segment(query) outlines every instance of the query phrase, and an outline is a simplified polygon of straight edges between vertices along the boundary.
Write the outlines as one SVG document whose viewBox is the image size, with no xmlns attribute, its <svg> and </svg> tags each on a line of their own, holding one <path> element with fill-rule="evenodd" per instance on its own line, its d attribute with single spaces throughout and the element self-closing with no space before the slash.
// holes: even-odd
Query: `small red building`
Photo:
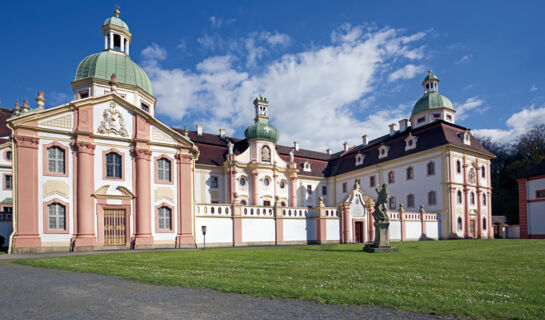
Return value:
<svg viewBox="0 0 545 320">
<path fill-rule="evenodd" d="M 541 163 L 518 179 L 519 195 L 519 212 L 520 234 L 520 238 L 538 238 L 545 239 L 545 161 L 542 161 Z"/>
</svg>

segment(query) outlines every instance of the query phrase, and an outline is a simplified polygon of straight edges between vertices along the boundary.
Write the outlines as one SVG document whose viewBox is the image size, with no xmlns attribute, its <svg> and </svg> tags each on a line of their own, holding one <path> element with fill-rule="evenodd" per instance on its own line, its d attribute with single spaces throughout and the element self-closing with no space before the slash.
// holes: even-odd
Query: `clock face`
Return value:
<svg viewBox="0 0 545 320">
<path fill-rule="evenodd" d="M 468 178 L 469 176 L 469 182 L 473 184 L 476 182 L 476 176 L 475 169 L 473 168 L 471 168 L 469 172 Z"/>
</svg>

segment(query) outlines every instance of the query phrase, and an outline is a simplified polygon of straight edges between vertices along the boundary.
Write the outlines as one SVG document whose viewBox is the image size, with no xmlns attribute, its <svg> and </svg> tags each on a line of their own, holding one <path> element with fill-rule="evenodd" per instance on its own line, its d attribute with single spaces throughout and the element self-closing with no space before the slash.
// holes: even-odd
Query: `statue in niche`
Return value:
<svg viewBox="0 0 545 320">
<path fill-rule="evenodd" d="M 398 251 L 398 249 L 390 246 L 388 235 L 389 221 L 389 217 L 387 207 L 389 196 L 386 182 L 382 186 L 381 190 L 375 189 L 377 193 L 377 198 L 372 215 L 374 219 L 375 234 L 375 238 L 373 244 L 366 244 L 363 249 L 364 251 L 369 252 L 385 252 Z"/>
<path fill-rule="evenodd" d="M 261 158 L 262 162 L 266 162 L 270 163 L 271 162 L 271 158 L 270 149 L 268 146 L 264 146 L 261 151 Z"/>
</svg>

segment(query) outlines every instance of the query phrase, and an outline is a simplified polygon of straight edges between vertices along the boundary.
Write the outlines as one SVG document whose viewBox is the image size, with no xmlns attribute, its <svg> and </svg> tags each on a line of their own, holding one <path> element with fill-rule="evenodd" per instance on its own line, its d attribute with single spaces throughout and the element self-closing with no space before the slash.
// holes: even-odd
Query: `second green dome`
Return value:
<svg viewBox="0 0 545 320">
<path fill-rule="evenodd" d="M 272 141 L 276 143 L 279 138 L 279 134 L 278 130 L 268 123 L 268 121 L 260 119 L 246 129 L 244 134 L 245 134 L 246 139 L 250 140 L 251 139 L 262 139 Z"/>
</svg>

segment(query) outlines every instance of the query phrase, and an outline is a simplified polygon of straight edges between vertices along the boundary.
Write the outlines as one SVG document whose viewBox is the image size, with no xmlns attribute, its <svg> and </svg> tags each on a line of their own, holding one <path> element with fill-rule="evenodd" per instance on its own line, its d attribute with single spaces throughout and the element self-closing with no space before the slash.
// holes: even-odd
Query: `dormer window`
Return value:
<svg viewBox="0 0 545 320">
<path fill-rule="evenodd" d="M 378 149 L 379 154 L 378 157 L 380 159 L 384 158 L 388 156 L 388 152 L 390 147 L 389 146 L 381 145 Z"/>
<path fill-rule="evenodd" d="M 311 166 L 309 161 L 305 161 L 305 163 L 303 165 L 303 171 L 307 172 L 311 172 Z"/>
<path fill-rule="evenodd" d="M 470 134 L 469 135 L 469 130 L 466 130 L 461 136 L 462 139 L 464 144 L 469 145 L 471 145 Z"/>
<path fill-rule="evenodd" d="M 405 140 L 406 144 L 405 147 L 405 151 L 411 150 L 415 148 L 416 148 L 418 137 L 412 135 L 412 133 L 410 133 Z"/>
<path fill-rule="evenodd" d="M 355 165 L 357 166 L 363 164 L 364 158 L 365 156 L 359 153 L 356 156 L 355 161 Z"/>
</svg>

